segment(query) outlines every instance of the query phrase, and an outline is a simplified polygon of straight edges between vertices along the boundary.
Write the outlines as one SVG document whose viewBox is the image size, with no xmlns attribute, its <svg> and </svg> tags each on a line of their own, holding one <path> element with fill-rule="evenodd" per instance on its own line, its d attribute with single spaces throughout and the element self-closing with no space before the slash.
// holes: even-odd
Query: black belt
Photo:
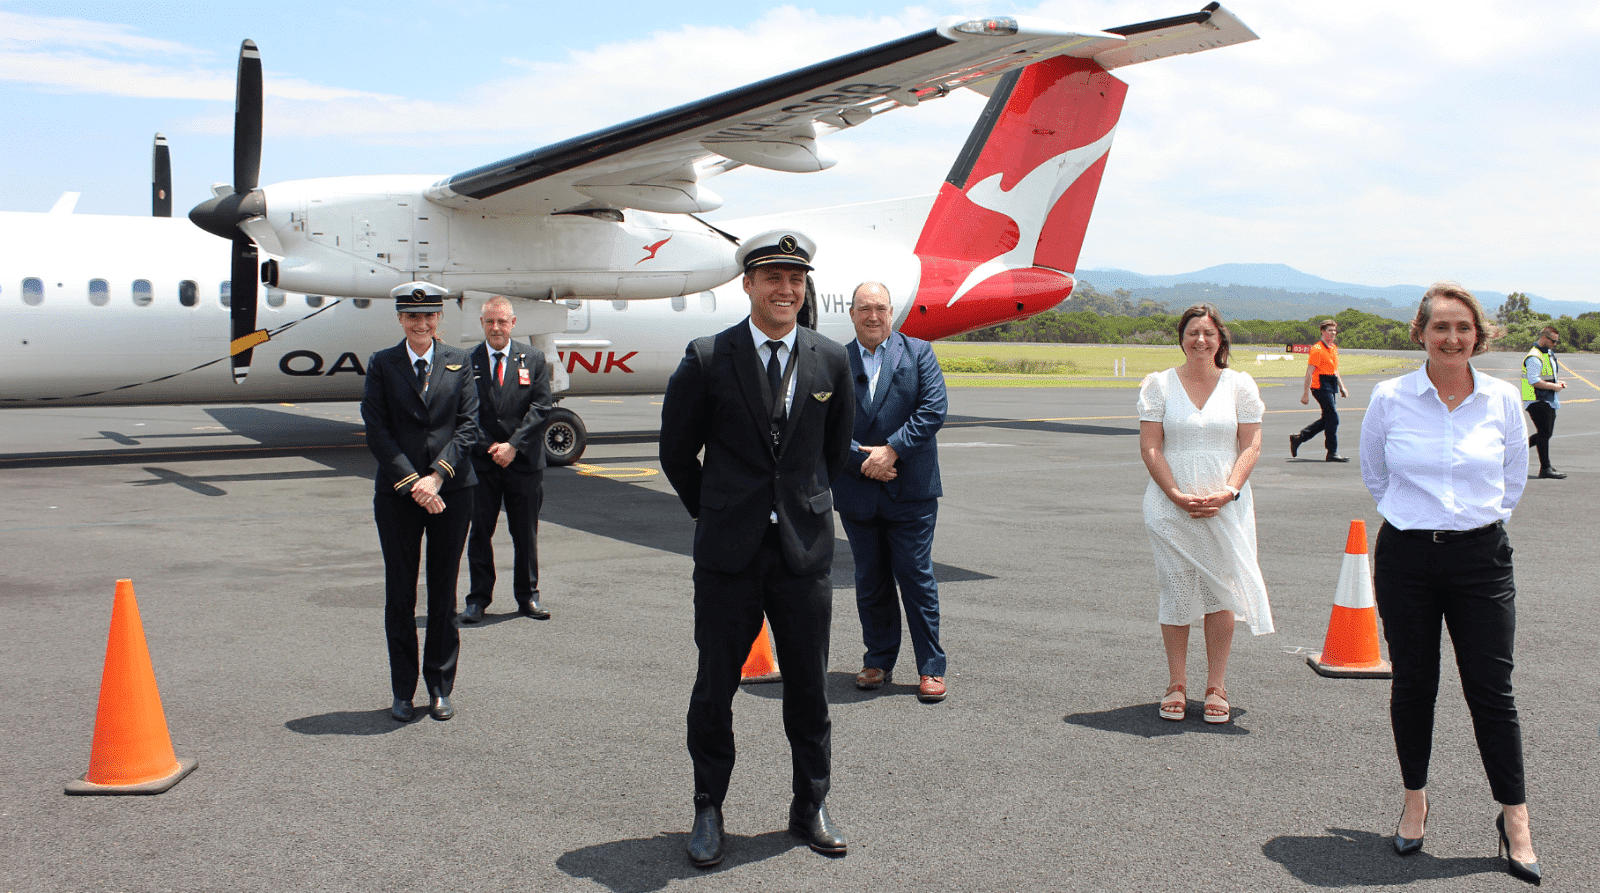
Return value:
<svg viewBox="0 0 1600 893">
<path fill-rule="evenodd" d="M 1503 522 L 1497 521 L 1490 524 L 1468 530 L 1440 530 L 1406 529 L 1393 528 L 1396 532 L 1410 538 L 1425 540 L 1438 544 L 1446 543 L 1478 538 L 1502 528 Z"/>
</svg>

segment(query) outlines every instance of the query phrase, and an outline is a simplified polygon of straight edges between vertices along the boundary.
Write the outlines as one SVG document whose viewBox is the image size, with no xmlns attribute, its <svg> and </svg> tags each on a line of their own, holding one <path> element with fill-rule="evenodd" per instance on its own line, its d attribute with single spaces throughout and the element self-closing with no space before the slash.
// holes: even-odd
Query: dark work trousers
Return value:
<svg viewBox="0 0 1600 893">
<path fill-rule="evenodd" d="M 452 694 L 459 650 L 459 632 L 454 622 L 459 564 L 472 514 L 475 485 L 441 493 L 446 509 L 438 514 L 429 514 L 408 495 L 375 493 L 374 513 L 385 566 L 385 622 L 393 697 L 408 701 L 414 698 L 418 674 L 418 655 L 415 616 L 419 567 L 426 537 L 427 579 L 427 622 L 421 669 L 429 696 Z"/>
<path fill-rule="evenodd" d="M 931 549 L 937 515 L 937 501 L 930 499 L 923 515 L 893 520 L 881 516 L 864 520 L 840 517 L 854 557 L 857 607 L 863 630 L 864 667 L 893 670 L 901 644 L 901 605 L 902 600 L 919 675 L 945 676 L 947 659 L 938 639 L 940 618 L 937 583 L 934 576 Z"/>
<path fill-rule="evenodd" d="M 1552 404 L 1537 400 L 1527 405 L 1527 412 L 1536 429 L 1529 439 L 1529 447 L 1536 449 L 1539 459 L 1541 470 L 1550 468 L 1549 449 L 1549 442 L 1553 432 L 1557 411 Z"/>
<path fill-rule="evenodd" d="M 1311 393 L 1321 410 L 1321 417 L 1301 430 L 1299 436 L 1302 443 L 1309 442 L 1314 435 L 1320 432 L 1324 434 L 1326 450 L 1329 454 L 1337 453 L 1337 431 L 1339 424 L 1339 416 L 1337 412 L 1335 402 L 1338 392 L 1338 379 L 1333 376 L 1323 376 L 1318 387 L 1313 389 Z"/>
<path fill-rule="evenodd" d="M 771 524 L 750 566 L 738 573 L 726 574 L 695 567 L 695 639 L 699 652 L 698 669 L 687 716 L 687 746 L 693 762 L 697 804 L 704 799 L 720 807 L 726 795 L 735 759 L 732 702 L 740 684 L 741 671 L 766 617 L 772 625 L 772 637 L 783 678 L 783 720 L 792 755 L 794 798 L 805 805 L 822 804 L 830 788 L 831 725 L 825 687 L 833 593 L 828 572 L 798 576 L 789 571 L 783 559 L 775 523 Z"/>
<path fill-rule="evenodd" d="M 1441 619 L 1448 627 L 1481 758 L 1496 802 L 1511 806 L 1526 802 L 1520 726 L 1511 683 L 1515 621 L 1515 593 L 1511 547 L 1503 526 L 1495 526 L 1478 535 L 1438 544 L 1383 524 L 1377 540 L 1374 578 L 1376 599 L 1393 665 L 1391 721 L 1405 788 L 1418 791 L 1427 785 L 1441 655 Z"/>
<path fill-rule="evenodd" d="M 512 591 L 519 605 L 538 599 L 537 523 L 542 504 L 542 469 L 526 474 L 500 468 L 486 469 L 483 463 L 474 462 L 478 483 L 471 529 L 467 546 L 470 575 L 469 593 L 464 601 L 486 607 L 492 602 L 496 576 L 492 541 L 503 504 L 509 533 L 513 544 Z"/>
</svg>

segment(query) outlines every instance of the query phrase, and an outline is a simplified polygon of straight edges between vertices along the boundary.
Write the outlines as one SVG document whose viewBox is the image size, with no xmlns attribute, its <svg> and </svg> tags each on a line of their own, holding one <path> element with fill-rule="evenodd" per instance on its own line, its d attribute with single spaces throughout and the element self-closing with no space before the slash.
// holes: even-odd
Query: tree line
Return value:
<svg viewBox="0 0 1600 893">
<path fill-rule="evenodd" d="M 1174 313 L 1166 304 L 1147 299 L 1134 302 L 1125 288 L 1106 295 L 1082 283 L 1077 293 L 1054 309 L 1023 320 L 1000 324 L 950 339 L 983 342 L 1093 343 L 1108 344 L 1177 344 L 1176 324 L 1181 312 Z M 1544 325 L 1552 325 L 1563 333 L 1563 350 L 1600 351 L 1600 311 L 1556 318 L 1529 310 L 1527 296 L 1517 291 L 1493 314 L 1494 339 L 1489 349 L 1523 352 L 1531 346 Z M 1421 349 L 1409 337 L 1409 322 L 1399 321 L 1350 308 L 1331 314 L 1340 326 L 1339 346 L 1354 349 Z M 1310 344 L 1320 337 L 1319 325 L 1327 316 L 1318 316 L 1303 320 L 1227 320 L 1227 325 L 1233 344 L 1273 345 Z"/>
</svg>

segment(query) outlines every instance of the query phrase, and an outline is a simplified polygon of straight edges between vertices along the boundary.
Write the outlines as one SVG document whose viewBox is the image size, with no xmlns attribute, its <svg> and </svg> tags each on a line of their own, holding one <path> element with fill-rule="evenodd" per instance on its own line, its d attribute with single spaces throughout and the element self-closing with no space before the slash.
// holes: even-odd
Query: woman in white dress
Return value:
<svg viewBox="0 0 1600 893">
<path fill-rule="evenodd" d="M 1186 665 L 1190 624 L 1203 621 L 1208 665 L 1203 717 L 1209 723 L 1227 723 L 1231 715 L 1224 682 L 1236 618 L 1244 620 L 1256 636 L 1274 631 L 1266 589 L 1259 569 L 1253 504 L 1248 478 L 1260 454 L 1263 406 L 1255 382 L 1246 374 L 1228 369 L 1230 337 L 1215 306 L 1200 303 L 1183 312 L 1178 327 L 1185 363 L 1145 377 L 1139 395 L 1140 452 L 1151 477 L 1142 506 L 1160 582 L 1159 620 L 1171 679 L 1158 713 L 1164 720 L 1183 720 L 1187 706 Z"/>
</svg>

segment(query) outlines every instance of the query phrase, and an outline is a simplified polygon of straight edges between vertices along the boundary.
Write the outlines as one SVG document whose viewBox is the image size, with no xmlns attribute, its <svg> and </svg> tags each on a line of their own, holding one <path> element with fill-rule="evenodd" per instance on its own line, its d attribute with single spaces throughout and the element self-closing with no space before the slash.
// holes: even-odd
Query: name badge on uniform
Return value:
<svg viewBox="0 0 1600 893">
<path fill-rule="evenodd" d="M 531 385 L 531 381 L 530 370 L 524 367 L 518 369 L 518 383 L 522 386 L 527 386 Z"/>
</svg>

